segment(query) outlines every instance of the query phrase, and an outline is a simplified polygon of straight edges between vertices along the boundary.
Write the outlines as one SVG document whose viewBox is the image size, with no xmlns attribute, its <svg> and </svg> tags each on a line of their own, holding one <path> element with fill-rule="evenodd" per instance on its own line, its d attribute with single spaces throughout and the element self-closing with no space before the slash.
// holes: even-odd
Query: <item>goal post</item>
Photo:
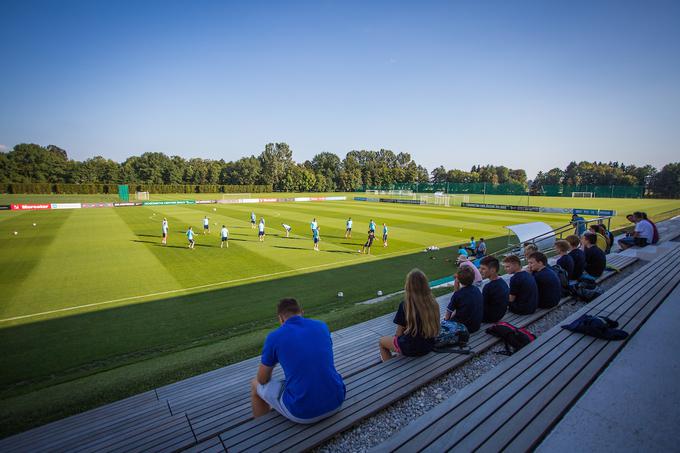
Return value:
<svg viewBox="0 0 680 453">
<path fill-rule="evenodd" d="M 467 194 L 454 194 L 450 195 L 452 201 L 454 205 L 459 206 L 464 202 L 467 203 L 470 201 L 470 196 Z"/>
<path fill-rule="evenodd" d="M 594 198 L 594 193 L 592 192 L 572 192 L 572 198 Z"/>
<path fill-rule="evenodd" d="M 139 200 L 149 200 L 149 192 L 147 191 L 137 191 L 136 194 L 136 199 Z"/>
</svg>

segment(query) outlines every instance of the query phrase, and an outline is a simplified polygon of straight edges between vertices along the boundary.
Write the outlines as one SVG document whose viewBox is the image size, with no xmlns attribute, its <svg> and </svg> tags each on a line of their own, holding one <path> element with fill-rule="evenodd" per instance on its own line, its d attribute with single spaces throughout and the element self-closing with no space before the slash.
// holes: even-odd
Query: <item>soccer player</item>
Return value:
<svg viewBox="0 0 680 453">
<path fill-rule="evenodd" d="M 384 222 L 383 225 L 383 241 L 384 247 L 387 247 L 388 233 L 388 228 Z"/>
<path fill-rule="evenodd" d="M 346 229 L 345 238 L 351 238 L 351 235 L 352 225 L 353 222 L 350 216 L 346 222 Z"/>
<path fill-rule="evenodd" d="M 255 229 L 256 225 L 256 216 L 254 212 L 251 212 L 250 218 L 251 228 L 251 229 Z"/>
<path fill-rule="evenodd" d="M 187 231 L 186 234 L 189 243 L 188 248 L 193 249 L 195 244 L 194 237 L 194 233 L 191 226 L 190 226 Z"/>
<path fill-rule="evenodd" d="M 169 229 L 167 218 L 164 218 L 162 222 L 162 244 L 165 245 L 167 244 L 168 229 Z"/>
<path fill-rule="evenodd" d="M 210 233 L 209 219 L 206 215 L 203 220 L 203 234 Z"/>
<path fill-rule="evenodd" d="M 375 222 L 371 219 L 369 223 L 369 230 L 375 232 L 376 225 Z"/>
<path fill-rule="evenodd" d="M 221 234 L 221 246 L 219 247 L 223 248 L 226 242 L 226 247 L 229 248 L 228 237 L 229 232 L 225 225 L 222 225 Z"/>
<path fill-rule="evenodd" d="M 265 223 L 263 218 L 261 218 L 258 227 L 258 234 L 259 240 L 260 242 L 264 242 L 265 230 Z"/>
<path fill-rule="evenodd" d="M 366 250 L 366 254 L 370 255 L 370 250 L 373 242 L 375 238 L 375 231 L 373 230 L 369 230 L 368 232 L 368 236 L 367 240 L 360 251 L 360 253 L 364 253 Z"/>
<path fill-rule="evenodd" d="M 312 232 L 313 234 L 314 232 L 314 231 L 318 229 L 318 222 L 317 224 L 316 218 L 314 218 L 311 223 L 310 225 Z"/>
<path fill-rule="evenodd" d="M 281 223 L 282 227 L 285 229 L 286 233 L 286 238 L 290 237 L 289 236 L 289 234 L 292 229 L 292 227 L 291 226 L 284 223 Z"/>
<path fill-rule="evenodd" d="M 319 229 L 317 226 L 317 228 L 313 230 L 313 235 L 314 249 L 315 251 L 319 251 Z"/>
</svg>

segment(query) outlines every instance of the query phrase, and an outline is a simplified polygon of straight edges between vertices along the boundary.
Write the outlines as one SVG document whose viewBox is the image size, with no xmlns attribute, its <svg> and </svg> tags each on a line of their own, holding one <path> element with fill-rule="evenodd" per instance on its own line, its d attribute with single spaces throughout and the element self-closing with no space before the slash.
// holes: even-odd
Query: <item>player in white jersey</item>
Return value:
<svg viewBox="0 0 680 453">
<path fill-rule="evenodd" d="M 286 233 L 286 238 L 288 238 L 291 230 L 292 230 L 292 228 L 291 226 L 284 223 L 281 223 L 282 227 L 285 229 Z"/>
<path fill-rule="evenodd" d="M 203 234 L 210 233 L 210 230 L 209 219 L 206 215 L 203 220 Z"/>
<path fill-rule="evenodd" d="M 345 238 L 347 239 L 353 237 L 351 236 L 352 232 L 352 226 L 353 222 L 350 216 L 346 222 L 346 229 Z"/>
<path fill-rule="evenodd" d="M 258 237 L 260 242 L 264 242 L 265 236 L 265 225 L 264 218 L 261 218 L 259 223 L 258 226 Z"/>
<path fill-rule="evenodd" d="M 318 224 L 316 220 L 316 218 L 314 218 L 311 223 L 310 225 L 312 233 L 316 230 L 318 229 Z"/>
<path fill-rule="evenodd" d="M 226 242 L 226 247 L 229 248 L 228 237 L 229 232 L 225 225 L 222 225 L 222 228 L 220 233 L 221 239 L 221 248 L 223 248 Z"/>
<path fill-rule="evenodd" d="M 168 223 L 167 218 L 164 218 L 162 222 L 162 244 L 165 245 L 167 244 L 167 240 L 169 227 Z"/>
</svg>

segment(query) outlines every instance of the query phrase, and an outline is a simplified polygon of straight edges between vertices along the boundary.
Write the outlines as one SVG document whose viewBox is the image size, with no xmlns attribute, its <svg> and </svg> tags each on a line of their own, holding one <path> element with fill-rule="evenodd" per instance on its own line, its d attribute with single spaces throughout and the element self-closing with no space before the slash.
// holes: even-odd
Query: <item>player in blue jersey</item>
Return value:
<svg viewBox="0 0 680 453">
<path fill-rule="evenodd" d="M 375 222 L 371 219 L 369 223 L 369 231 L 373 231 L 375 234 L 375 230 L 376 226 Z"/>
<path fill-rule="evenodd" d="M 387 247 L 388 243 L 387 244 L 388 238 L 388 228 L 386 224 L 384 222 L 383 224 L 383 241 L 384 247 Z"/>
<path fill-rule="evenodd" d="M 193 249 L 195 245 L 194 237 L 194 233 L 191 226 L 187 229 L 186 235 L 189 243 L 188 248 Z"/>
<path fill-rule="evenodd" d="M 311 223 L 310 226 L 312 233 L 316 230 L 318 229 L 318 222 L 317 224 L 316 218 L 314 218 Z"/>
<path fill-rule="evenodd" d="M 264 218 L 261 218 L 259 223 L 258 226 L 258 237 L 260 242 L 264 242 L 265 236 L 265 225 Z"/>
<path fill-rule="evenodd" d="M 319 251 L 319 239 L 320 241 L 319 233 L 319 229 L 317 225 L 317 228 L 313 230 L 313 237 L 314 249 L 315 251 Z"/>
</svg>

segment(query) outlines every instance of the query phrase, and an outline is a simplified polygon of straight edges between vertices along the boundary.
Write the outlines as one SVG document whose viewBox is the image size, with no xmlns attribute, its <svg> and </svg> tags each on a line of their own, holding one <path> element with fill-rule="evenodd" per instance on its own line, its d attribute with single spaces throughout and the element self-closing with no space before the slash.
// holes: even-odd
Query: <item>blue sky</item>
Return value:
<svg viewBox="0 0 680 453">
<path fill-rule="evenodd" d="M 58 1 L 48 2 L 4 0 L 0 6 L 0 145 L 28 142 L 59 145 L 79 160 L 101 154 L 119 161 L 150 150 L 191 157 L 235 159 L 260 152 L 268 141 L 289 142 L 298 162 L 326 150 L 343 156 L 348 150 L 386 148 L 410 153 L 430 170 L 438 165 L 466 169 L 477 163 L 526 168 L 531 178 L 537 170 L 566 165 L 569 160 L 611 160 L 660 166 L 680 158 L 680 1 L 533 1 L 363 2 L 341 1 L 283 2 L 149 2 Z"/>
</svg>

